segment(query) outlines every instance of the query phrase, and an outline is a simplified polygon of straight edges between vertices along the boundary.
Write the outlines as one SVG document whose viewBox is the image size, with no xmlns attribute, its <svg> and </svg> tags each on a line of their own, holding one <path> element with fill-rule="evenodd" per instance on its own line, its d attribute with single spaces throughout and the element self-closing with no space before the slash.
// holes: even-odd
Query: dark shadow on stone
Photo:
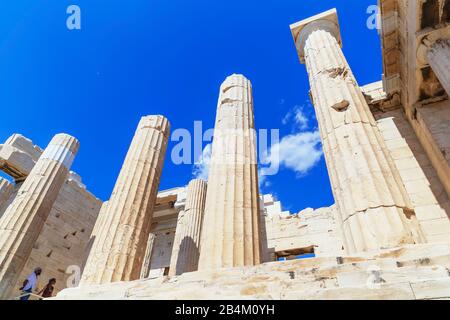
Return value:
<svg viewBox="0 0 450 320">
<path fill-rule="evenodd" d="M 439 1 L 437 0 L 426 0 L 426 2 L 423 2 L 422 6 L 421 23 L 421 29 L 424 29 L 430 27 L 432 28 L 439 24 Z"/>
<path fill-rule="evenodd" d="M 448 197 L 444 187 L 439 179 L 438 175 L 419 140 L 415 133 L 415 132 L 411 125 L 405 117 L 403 113 L 399 112 L 392 118 L 395 124 L 403 139 L 405 139 L 414 156 L 430 185 L 430 188 L 439 205 L 442 209 L 446 210 L 445 206 L 444 206 L 448 199 Z M 446 212 L 450 219 L 450 212 L 446 211 Z M 434 179 L 438 183 L 432 183 Z"/>
<path fill-rule="evenodd" d="M 268 246 L 268 242 L 266 226 L 265 221 L 265 213 L 261 211 L 260 216 L 260 230 L 259 239 L 260 243 L 261 259 L 261 263 L 275 261 L 275 249 L 273 248 L 269 248 Z"/>
<path fill-rule="evenodd" d="M 181 242 L 177 261 L 175 275 L 179 275 L 186 272 L 190 272 L 197 271 L 198 267 L 199 253 L 199 249 L 194 241 L 191 237 L 184 237 Z"/>
<path fill-rule="evenodd" d="M 446 23 L 450 23 L 450 0 L 446 0 L 445 3 L 443 10 L 443 13 L 441 19 L 441 23 L 446 24 Z"/>
<path fill-rule="evenodd" d="M 82 265 L 80 269 L 81 273 L 82 274 L 84 270 L 87 260 L 90 254 L 96 237 L 95 236 L 91 236 L 86 246 L 85 250 L 84 254 L 85 253 Z"/>
</svg>

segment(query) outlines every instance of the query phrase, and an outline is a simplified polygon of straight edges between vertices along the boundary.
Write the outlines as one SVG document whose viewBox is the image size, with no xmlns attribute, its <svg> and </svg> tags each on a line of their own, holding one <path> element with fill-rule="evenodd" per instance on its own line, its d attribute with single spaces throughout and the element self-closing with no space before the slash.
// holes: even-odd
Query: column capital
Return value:
<svg viewBox="0 0 450 320">
<path fill-rule="evenodd" d="M 170 133 L 170 123 L 167 118 L 161 115 L 149 115 L 141 117 L 140 121 L 138 125 L 138 129 L 147 129 L 151 128 L 160 131 L 167 137 Z"/>
<path fill-rule="evenodd" d="M 444 34 L 438 30 L 440 32 L 433 32 L 422 38 L 417 48 L 417 56 L 418 64 L 423 67 L 429 64 L 428 57 L 429 50 L 433 50 L 436 46 L 442 45 L 450 43 L 450 37 L 448 34 Z"/>
<path fill-rule="evenodd" d="M 39 159 L 46 159 L 53 160 L 59 162 L 69 169 L 71 166 L 76 154 L 77 154 L 80 145 L 77 139 L 65 133 L 61 133 L 54 136 L 47 147 L 42 154 Z"/>
<path fill-rule="evenodd" d="M 325 30 L 331 33 L 336 39 L 338 43 L 342 46 L 339 23 L 338 20 L 337 11 L 335 8 L 290 25 L 291 32 L 295 42 L 298 55 L 301 63 L 304 63 L 304 47 L 306 40 L 310 34 L 314 31 L 319 30 Z"/>
</svg>

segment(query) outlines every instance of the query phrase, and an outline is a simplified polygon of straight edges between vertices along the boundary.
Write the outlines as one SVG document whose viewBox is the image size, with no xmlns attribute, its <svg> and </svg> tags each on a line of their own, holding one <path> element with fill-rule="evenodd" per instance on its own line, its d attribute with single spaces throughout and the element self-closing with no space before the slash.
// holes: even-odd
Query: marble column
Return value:
<svg viewBox="0 0 450 320">
<path fill-rule="evenodd" d="M 89 241 L 86 247 L 85 254 L 84 264 L 82 268 L 82 272 L 86 275 L 96 271 L 91 270 L 87 270 L 86 265 L 89 256 L 92 250 L 92 249 L 94 242 L 98 235 L 100 230 L 104 223 L 105 218 L 108 204 L 108 201 L 104 201 L 100 209 L 93 229 L 91 233 Z M 91 268 L 97 264 L 94 263 L 90 263 L 89 267 Z"/>
<path fill-rule="evenodd" d="M 139 279 L 143 260 L 150 231 L 151 223 L 169 136 L 169 123 L 167 119 L 161 116 L 147 116 L 142 118 L 135 133 L 106 209 L 99 225 L 96 236 L 80 284 L 99 283 L 106 283 L 118 281 L 127 281 Z"/>
<path fill-rule="evenodd" d="M 95 239 L 98 235 L 102 227 L 103 226 L 107 211 L 109 201 L 105 201 L 102 205 L 98 214 L 96 222 L 93 229 L 92 228 L 91 237 Z"/>
<path fill-rule="evenodd" d="M 8 297 L 19 276 L 46 221 L 53 205 L 66 179 L 73 160 L 79 148 L 79 142 L 74 138 L 65 134 L 58 134 L 51 141 L 21 186 L 15 198 L 6 210 L 0 221 L 0 298 L 4 299 Z"/>
<path fill-rule="evenodd" d="M 7 180 L 1 177 L 0 178 L 0 219 L 2 215 L 6 205 L 10 197 L 14 191 L 14 185 Z"/>
<path fill-rule="evenodd" d="M 188 185 L 185 205 L 184 209 L 179 213 L 176 230 L 169 271 L 169 276 L 178 275 L 187 272 L 197 271 L 200 249 L 200 238 L 207 188 L 207 184 L 204 180 L 198 179 L 193 179 Z"/>
<path fill-rule="evenodd" d="M 153 251 L 153 246 L 156 238 L 155 234 L 151 233 L 150 233 L 147 241 L 146 250 L 140 277 L 142 279 L 149 277 L 150 270 L 151 264 L 151 259 Z"/>
<path fill-rule="evenodd" d="M 259 192 L 256 157 L 256 137 L 254 127 L 253 102 L 251 83 L 244 76 L 234 74 L 226 79 L 220 88 L 211 158 L 203 224 L 201 236 L 199 265 L 198 270 L 217 269 L 227 267 L 255 265 L 260 263 L 260 248 L 259 233 L 260 229 L 259 208 Z"/>
<path fill-rule="evenodd" d="M 450 97 L 450 39 L 439 39 L 428 47 L 427 54 L 428 62 L 436 76 L 447 93 Z"/>
<path fill-rule="evenodd" d="M 341 41 L 336 11 L 331 10 L 290 26 L 301 62 L 306 63 L 311 89 L 311 94 L 319 125 L 326 162 L 344 236 L 345 250 L 349 253 L 394 247 L 400 245 L 421 242 L 423 237 L 409 199 L 397 169 L 391 157 L 367 103 L 345 58 L 340 45 Z"/>
</svg>

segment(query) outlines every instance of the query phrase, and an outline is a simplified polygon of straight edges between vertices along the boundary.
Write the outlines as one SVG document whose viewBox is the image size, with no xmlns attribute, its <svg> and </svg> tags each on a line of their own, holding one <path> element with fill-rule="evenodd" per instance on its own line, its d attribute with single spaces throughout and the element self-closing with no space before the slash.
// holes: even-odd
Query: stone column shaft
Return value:
<svg viewBox="0 0 450 320">
<path fill-rule="evenodd" d="M 54 203 L 67 176 L 70 167 L 79 147 L 78 140 L 66 134 L 58 134 L 52 140 L 20 188 L 14 200 L 8 207 L 0 220 L 0 298 L 7 298 L 23 268 L 41 231 Z"/>
<path fill-rule="evenodd" d="M 151 263 L 151 259 L 153 251 L 153 247 L 156 236 L 152 233 L 150 233 L 147 242 L 146 250 L 145 254 L 142 268 L 140 278 L 143 279 L 148 277 L 150 272 Z"/>
<path fill-rule="evenodd" d="M 154 207 L 156 200 L 169 134 L 169 122 L 163 116 L 148 116 L 141 119 L 131 144 L 104 214 L 99 218 L 102 225 L 96 226 L 96 237 L 82 277 L 81 284 L 94 283 L 105 283 L 119 281 L 127 281 L 139 279 L 147 242 L 149 236 Z"/>
<path fill-rule="evenodd" d="M 7 180 L 1 177 L 0 178 L 0 219 L 2 215 L 5 208 L 5 206 L 13 192 L 14 192 L 14 185 Z"/>
<path fill-rule="evenodd" d="M 428 61 L 433 71 L 439 80 L 441 84 L 450 97 L 450 40 L 448 39 L 446 40 L 439 40 L 430 46 L 427 52 Z"/>
<path fill-rule="evenodd" d="M 188 186 L 185 206 L 184 210 L 180 212 L 177 224 L 169 271 L 169 276 L 178 275 L 187 272 L 197 271 L 200 251 L 200 238 L 207 188 L 207 183 L 199 179 L 191 180 Z"/>
<path fill-rule="evenodd" d="M 216 120 L 205 207 L 204 220 L 202 229 L 200 249 L 199 270 L 249 265 L 255 265 L 260 263 L 259 223 L 259 192 L 256 157 L 256 138 L 254 129 L 253 106 L 251 83 L 243 75 L 232 75 L 221 85 Z"/>
<path fill-rule="evenodd" d="M 93 272 L 93 270 L 87 270 L 86 266 L 87 267 L 91 268 L 97 264 L 93 263 L 90 263 L 88 267 L 86 264 L 93 247 L 93 245 L 99 233 L 99 231 L 103 226 L 106 214 L 108 203 L 108 201 L 104 201 L 100 209 L 93 229 L 91 233 L 89 241 L 86 247 L 84 263 L 82 270 L 83 273 L 89 274 Z"/>
<path fill-rule="evenodd" d="M 314 17 L 294 25 L 294 31 L 300 24 L 301 29 L 296 38 L 296 43 L 301 59 L 306 63 L 311 89 L 311 94 L 316 112 L 322 139 L 324 152 L 334 195 L 339 212 L 344 235 L 345 249 L 348 253 L 398 246 L 402 244 L 420 242 L 422 238 L 413 210 L 397 169 L 382 138 L 368 105 L 343 54 L 339 42 L 339 31 L 335 14 L 329 12 L 314 18 Z"/>
</svg>

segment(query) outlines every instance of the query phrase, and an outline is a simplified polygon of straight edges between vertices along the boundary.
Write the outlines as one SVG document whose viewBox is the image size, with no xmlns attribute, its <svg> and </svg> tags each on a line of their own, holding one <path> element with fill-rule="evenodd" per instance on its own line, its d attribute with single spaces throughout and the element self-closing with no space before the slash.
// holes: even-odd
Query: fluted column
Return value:
<svg viewBox="0 0 450 320">
<path fill-rule="evenodd" d="M 96 238 L 100 232 L 101 228 L 103 227 L 107 212 L 108 205 L 109 201 L 104 201 L 99 211 L 96 222 L 93 229 L 92 230 L 91 234 L 91 238 Z"/>
<path fill-rule="evenodd" d="M 7 298 L 23 268 L 41 231 L 54 203 L 67 176 L 70 167 L 79 147 L 78 140 L 66 134 L 58 134 L 53 138 L 20 188 L 14 200 L 8 207 L 0 220 L 0 298 Z"/>
<path fill-rule="evenodd" d="M 232 75 L 227 78 L 221 86 L 217 110 L 211 161 L 209 171 L 208 187 L 205 206 L 204 220 L 202 229 L 200 247 L 199 270 L 237 266 L 260 264 L 259 222 L 259 195 L 256 156 L 256 138 L 254 128 L 253 103 L 251 84 L 243 75 Z"/>
<path fill-rule="evenodd" d="M 141 271 L 140 278 L 143 279 L 148 277 L 150 272 L 151 263 L 151 259 L 153 251 L 153 246 L 156 238 L 155 234 L 151 233 L 150 232 L 147 242 L 146 249 L 144 257 L 143 264 Z"/>
<path fill-rule="evenodd" d="M 105 283 L 117 281 L 126 281 L 139 279 L 148 238 L 162 169 L 169 135 L 169 122 L 163 116 L 148 116 L 141 119 L 127 154 L 124 162 L 100 225 L 96 229 L 97 234 L 81 280 L 81 284 L 94 283 Z"/>
<path fill-rule="evenodd" d="M 450 39 L 440 39 L 430 45 L 427 51 L 427 55 L 428 61 L 433 71 L 439 80 L 441 84 L 450 97 Z"/>
<path fill-rule="evenodd" d="M 301 61 L 306 63 L 311 89 L 311 94 L 319 125 L 327 167 L 329 172 L 332 188 L 344 234 L 345 250 L 349 253 L 397 246 L 402 244 L 422 242 L 422 235 L 403 184 L 366 101 L 344 56 L 340 46 L 340 37 L 336 11 L 332 10 L 295 24 L 291 27 Z"/>
<path fill-rule="evenodd" d="M 187 189 L 187 193 L 185 206 L 184 210 L 179 213 L 176 230 L 169 271 L 169 275 L 178 275 L 187 272 L 197 271 L 200 249 L 200 238 L 207 188 L 207 183 L 199 179 L 195 179 L 189 182 Z"/>
<path fill-rule="evenodd" d="M 12 184 L 7 180 L 1 177 L 0 178 L 0 218 L 1 218 L 3 211 L 4 207 L 12 194 L 14 190 L 14 185 Z"/>
<path fill-rule="evenodd" d="M 95 266 L 96 264 L 91 262 L 89 266 L 86 265 L 87 261 L 88 258 L 92 250 L 93 244 L 99 233 L 99 231 L 103 226 L 106 214 L 108 203 L 108 201 L 104 201 L 99 211 L 93 230 L 92 230 L 88 244 L 87 243 L 85 254 L 86 252 L 84 264 L 82 269 L 84 274 L 90 274 L 96 271 L 92 270 L 87 270 L 86 266 L 87 267 L 91 268 Z M 92 259 L 94 258 L 93 256 Z"/>
</svg>

